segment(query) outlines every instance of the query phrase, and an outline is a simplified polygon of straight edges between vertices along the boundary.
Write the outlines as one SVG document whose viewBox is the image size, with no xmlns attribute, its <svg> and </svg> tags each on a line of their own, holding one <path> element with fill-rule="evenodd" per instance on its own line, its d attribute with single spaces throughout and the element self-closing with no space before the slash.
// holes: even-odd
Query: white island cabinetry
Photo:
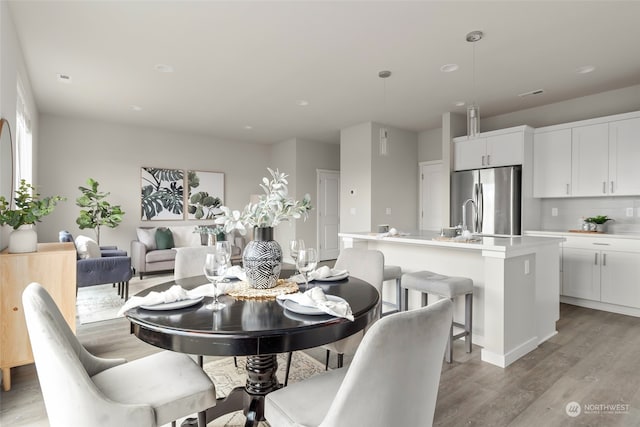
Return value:
<svg viewBox="0 0 640 427">
<path fill-rule="evenodd" d="M 404 236 L 378 238 L 378 234 L 366 233 L 340 233 L 344 247 L 359 247 L 379 250 L 384 254 L 385 263 L 401 266 L 404 273 L 426 270 L 446 275 L 469 277 L 474 283 L 473 322 L 473 343 L 482 347 L 481 356 L 482 360 L 501 367 L 506 367 L 556 334 L 556 322 L 559 318 L 559 248 L 562 238 L 537 237 L 485 237 L 470 243 L 434 240 L 436 233 L 423 231 Z M 420 307 L 421 298 L 419 292 L 409 291 L 409 309 Z M 464 319 L 464 300 L 456 300 L 455 317 L 457 321 Z M 394 300 L 395 296 L 391 287 L 385 287 L 384 300 Z"/>
</svg>

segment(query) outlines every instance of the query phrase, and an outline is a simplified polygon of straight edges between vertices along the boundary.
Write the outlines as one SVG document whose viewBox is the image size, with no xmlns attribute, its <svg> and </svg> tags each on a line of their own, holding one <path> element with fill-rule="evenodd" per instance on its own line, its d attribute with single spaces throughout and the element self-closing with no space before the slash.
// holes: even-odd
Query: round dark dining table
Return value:
<svg viewBox="0 0 640 427">
<path fill-rule="evenodd" d="M 176 310 L 164 311 L 149 310 L 138 307 L 128 310 L 125 315 L 131 323 L 131 330 L 140 340 L 164 349 L 195 355 L 226 356 L 247 356 L 246 368 L 247 378 L 245 387 L 236 387 L 226 398 L 218 399 L 216 406 L 207 410 L 206 415 L 207 422 L 227 413 L 242 409 L 247 419 L 245 426 L 253 426 L 263 419 L 264 395 L 281 387 L 276 375 L 277 365 L 276 354 L 316 347 L 342 339 L 361 331 L 379 317 L 380 303 L 379 294 L 373 286 L 357 278 L 349 277 L 335 282 L 310 282 L 310 286 L 320 286 L 327 295 L 334 295 L 346 299 L 352 310 L 354 321 L 328 315 L 305 315 L 292 312 L 284 308 L 277 300 L 243 300 L 224 295 L 218 298 L 227 305 L 224 309 L 214 312 L 206 307 L 214 298 L 206 297 L 196 305 Z M 143 296 L 152 291 L 165 291 L 175 284 L 189 290 L 209 282 L 203 275 L 165 282 L 140 292 L 135 296 Z M 282 270 L 281 277 L 286 278 L 291 276 L 294 271 Z M 191 425 L 192 420 L 182 425 Z M 304 284 L 299 287 L 304 292 Z"/>
</svg>

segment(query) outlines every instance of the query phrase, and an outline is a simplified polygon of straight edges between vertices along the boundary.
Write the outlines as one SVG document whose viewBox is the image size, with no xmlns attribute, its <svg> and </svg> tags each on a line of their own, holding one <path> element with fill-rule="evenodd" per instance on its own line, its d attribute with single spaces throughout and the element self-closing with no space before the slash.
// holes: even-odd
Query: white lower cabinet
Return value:
<svg viewBox="0 0 640 427">
<path fill-rule="evenodd" d="M 562 256 L 562 295 L 573 297 L 599 301 L 601 297 L 601 287 L 599 257 L 599 251 L 563 247 Z"/>
<path fill-rule="evenodd" d="M 640 308 L 640 254 L 623 252 L 607 251 L 603 251 L 600 271 L 601 277 L 601 284 L 600 299 L 602 302 L 637 308 Z"/>
</svg>

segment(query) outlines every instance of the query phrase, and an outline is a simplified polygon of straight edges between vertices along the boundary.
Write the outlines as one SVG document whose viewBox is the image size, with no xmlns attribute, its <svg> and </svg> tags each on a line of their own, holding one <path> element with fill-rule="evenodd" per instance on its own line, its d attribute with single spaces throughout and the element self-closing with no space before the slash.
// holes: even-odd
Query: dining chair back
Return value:
<svg viewBox="0 0 640 427">
<path fill-rule="evenodd" d="M 334 266 L 335 270 L 348 270 L 349 275 L 360 279 L 374 286 L 382 298 L 382 290 L 384 275 L 384 256 L 381 251 L 376 250 L 349 248 L 345 248 L 340 253 Z M 353 353 L 358 346 L 365 331 L 363 331 L 351 336 L 332 343 L 322 346 L 326 351 L 326 355 L 325 368 L 328 368 L 330 352 L 332 351 L 338 354 L 337 367 L 343 367 L 344 353 Z M 381 304 L 378 305 L 376 318 L 379 318 L 381 314 Z"/>
<path fill-rule="evenodd" d="M 159 426 L 199 411 L 199 419 L 203 420 L 204 410 L 217 404 L 214 383 L 188 355 L 167 351 L 163 351 L 128 363 L 123 359 L 106 359 L 97 357 L 88 352 L 78 340 L 64 319 L 53 299 L 39 283 L 32 283 L 25 288 L 22 296 L 25 318 L 50 426 L 151 427 Z"/>
<path fill-rule="evenodd" d="M 194 276 L 204 275 L 203 270 L 206 254 L 215 250 L 215 248 L 210 246 L 195 246 L 191 247 L 186 247 L 176 248 L 177 251 L 175 259 L 174 278 L 175 280 Z"/>
<path fill-rule="evenodd" d="M 265 401 L 265 418 L 272 427 L 297 426 L 341 427 L 352 426 L 384 427 L 391 426 L 432 426 L 444 354 L 453 315 L 453 304 L 449 299 L 443 299 L 431 305 L 415 310 L 389 315 L 376 322 L 365 335 L 349 367 L 330 371 L 290 385 L 267 395 Z"/>
</svg>

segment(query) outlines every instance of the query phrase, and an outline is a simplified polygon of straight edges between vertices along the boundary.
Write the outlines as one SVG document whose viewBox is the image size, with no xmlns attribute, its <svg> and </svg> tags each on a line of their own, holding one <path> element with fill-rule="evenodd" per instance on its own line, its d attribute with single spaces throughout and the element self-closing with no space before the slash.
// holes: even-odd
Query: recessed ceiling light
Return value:
<svg viewBox="0 0 640 427">
<path fill-rule="evenodd" d="M 130 105 L 129 108 L 133 111 L 141 111 L 142 109 L 143 108 L 137 105 Z"/>
<path fill-rule="evenodd" d="M 297 103 L 298 106 L 305 107 L 309 105 L 309 101 L 305 100 L 298 100 Z"/>
<path fill-rule="evenodd" d="M 252 130 L 253 128 L 253 126 L 249 125 L 245 125 L 244 128 L 246 130 Z"/>
<path fill-rule="evenodd" d="M 165 64 L 156 64 L 154 67 L 156 71 L 163 73 L 170 73 L 174 72 L 174 70 L 172 66 Z"/>
<path fill-rule="evenodd" d="M 465 105 L 466 104 L 465 101 L 457 101 L 453 104 L 457 107 L 461 107 Z"/>
<path fill-rule="evenodd" d="M 71 83 L 72 81 L 72 80 L 70 76 L 66 74 L 58 73 L 57 76 L 58 81 L 64 83 Z"/>
<path fill-rule="evenodd" d="M 577 73 L 582 74 L 586 74 L 591 72 L 595 70 L 595 66 L 591 65 L 587 65 L 579 67 L 576 70 Z"/>
<path fill-rule="evenodd" d="M 445 64 L 440 68 L 441 72 L 447 73 L 455 71 L 459 69 L 459 66 L 456 64 Z"/>
</svg>

